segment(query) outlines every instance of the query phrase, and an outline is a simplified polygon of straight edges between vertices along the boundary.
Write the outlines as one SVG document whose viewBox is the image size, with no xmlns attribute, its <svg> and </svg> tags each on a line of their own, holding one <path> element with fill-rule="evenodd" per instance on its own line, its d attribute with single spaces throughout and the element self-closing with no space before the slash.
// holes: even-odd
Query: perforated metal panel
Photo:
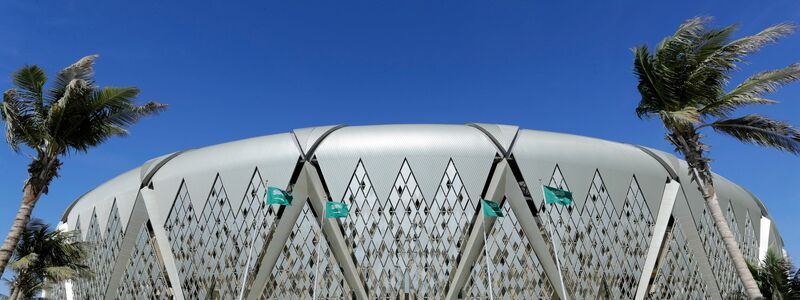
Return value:
<svg viewBox="0 0 800 300">
<path fill-rule="evenodd" d="M 737 217 L 733 207 L 734 207 L 733 203 L 729 201 L 727 210 L 726 211 L 726 219 L 739 245 L 740 250 L 744 254 L 745 259 L 754 264 L 757 260 L 757 256 L 758 246 L 756 240 L 752 222 L 750 216 L 749 211 L 746 212 L 744 233 L 741 233 L 737 221 Z"/>
<path fill-rule="evenodd" d="M 314 294 L 315 284 L 316 283 L 316 299 L 351 299 L 352 295 L 349 287 L 344 280 L 341 269 L 330 251 L 328 243 L 323 240 L 319 228 L 319 218 L 315 216 L 311 209 L 311 206 L 303 202 L 297 201 L 292 205 L 305 205 L 302 212 L 291 232 L 290 237 L 271 273 L 272 278 L 266 287 L 260 299 L 311 299 Z M 319 263 L 317 263 L 317 254 L 319 250 Z M 315 276 L 319 276 L 317 282 L 315 282 Z M 319 244 L 320 239 L 323 243 Z"/>
<path fill-rule="evenodd" d="M 705 206 L 702 215 L 700 224 L 698 224 L 698 231 L 708 258 L 718 286 L 722 294 L 723 299 L 738 297 L 744 293 L 744 288 L 738 276 L 731 260 L 728 252 L 713 222 L 707 206 Z"/>
<path fill-rule="evenodd" d="M 230 203 L 221 177 L 217 175 L 204 206 L 199 212 L 193 205 L 185 182 L 181 184 L 165 226 L 185 295 L 188 299 L 203 298 L 207 297 L 209 292 L 213 292 L 223 297 L 235 297 L 240 289 L 248 255 L 252 244 L 253 254 L 257 258 L 263 251 L 266 237 L 272 227 L 276 213 L 275 208 L 265 206 L 263 202 L 266 192 L 265 185 L 257 168 L 253 173 L 249 183 L 238 182 L 233 184 L 244 184 L 248 186 L 240 207 L 234 209 Z M 258 270 L 251 264 L 250 271 L 252 276 Z"/>
<path fill-rule="evenodd" d="M 736 220 L 736 216 L 734 212 L 732 203 L 728 200 L 727 207 L 725 214 L 726 220 L 730 228 L 733 233 L 734 237 L 739 244 L 741 251 L 744 247 L 743 243 L 742 245 L 743 237 L 740 232 L 738 224 Z"/>
<path fill-rule="evenodd" d="M 647 253 L 654 224 L 654 219 L 635 176 L 631 180 L 623 207 L 615 219 L 612 215 L 611 230 L 605 239 L 613 242 L 609 259 L 605 268 L 606 283 L 611 296 L 615 299 L 629 299 L 633 298 Z"/>
<path fill-rule="evenodd" d="M 740 240 L 740 246 L 743 253 L 747 259 L 751 262 L 756 262 L 758 259 L 758 242 L 751 217 L 749 212 L 746 213 L 745 231 L 743 240 Z"/>
<path fill-rule="evenodd" d="M 487 235 L 487 240 L 485 252 L 481 252 L 472 268 L 469 279 L 461 291 L 460 296 L 465 299 L 489 299 L 489 283 L 491 279 L 492 289 L 497 299 L 558 299 L 554 292 L 554 288 L 548 280 L 531 244 L 524 234 L 516 216 L 507 204 L 503 206 L 505 217 L 497 218 L 492 229 Z M 490 258 L 489 268 L 492 276 L 488 276 L 485 254 L 487 251 Z M 485 230 L 482 226 L 474 230 Z M 557 278 L 554 282 L 558 282 Z"/>
<path fill-rule="evenodd" d="M 698 272 L 698 268 L 695 256 L 689 248 L 679 222 L 674 222 L 665 239 L 666 246 L 665 250 L 660 259 L 659 267 L 653 281 L 648 297 L 650 299 L 712 299 L 706 292 L 706 287 L 707 283 L 703 282 L 702 278 Z"/>
<path fill-rule="evenodd" d="M 87 265 L 92 266 L 93 276 L 85 279 L 78 280 L 76 286 L 76 299 L 101 299 L 105 294 L 109 281 L 110 274 L 115 263 L 121 245 L 123 233 L 121 227 L 119 215 L 115 201 L 112 207 L 106 228 L 101 230 L 95 211 L 93 211 L 87 230 L 86 236 L 84 240 L 90 243 L 89 255 L 87 261 Z"/>
<path fill-rule="evenodd" d="M 595 170 L 586 199 L 575 199 L 572 205 L 565 206 L 545 203 L 543 199 L 539 206 L 539 214 L 546 231 L 554 234 L 559 250 L 557 254 L 561 262 L 567 292 L 580 299 L 594 299 L 600 295 L 606 295 L 614 299 L 633 298 L 651 237 L 654 220 L 635 177 L 631 179 L 625 199 L 621 208 L 617 211 L 599 172 Z M 557 165 L 548 185 L 569 191 L 569 185 Z"/>
<path fill-rule="evenodd" d="M 121 278 L 120 284 L 116 295 L 116 299 L 132 300 L 137 299 L 172 299 L 172 292 L 169 288 L 164 275 L 161 263 L 156 255 L 153 238 L 145 225 L 138 232 L 137 240 L 124 274 Z"/>
<path fill-rule="evenodd" d="M 413 228 L 417 243 L 413 246 L 417 259 L 412 270 L 417 275 L 413 281 L 417 297 L 440 298 L 443 292 L 458 256 L 460 248 L 468 237 L 468 229 L 473 226 L 472 221 L 476 212 L 476 208 L 480 201 L 469 197 L 456 165 L 451 159 L 443 174 L 437 191 L 432 200 L 428 199 L 420 206 L 414 219 L 417 226 Z"/>
<path fill-rule="evenodd" d="M 395 297 L 401 294 L 409 293 L 421 298 L 441 296 L 462 243 L 467 236 L 466 231 L 470 227 L 477 203 L 470 198 L 453 160 L 449 161 L 442 173 L 435 195 L 423 196 L 409 162 L 404 159 L 388 197 L 378 197 L 362 161 L 358 162 L 345 192 L 343 201 L 349 203 L 353 212 L 351 216 L 342 220 L 347 242 L 352 247 L 359 271 L 365 279 L 371 298 Z"/>
<path fill-rule="evenodd" d="M 46 295 L 45 295 L 47 299 L 66 299 L 66 293 L 65 284 L 66 283 L 62 282 L 61 283 L 57 283 L 52 285 Z"/>
</svg>

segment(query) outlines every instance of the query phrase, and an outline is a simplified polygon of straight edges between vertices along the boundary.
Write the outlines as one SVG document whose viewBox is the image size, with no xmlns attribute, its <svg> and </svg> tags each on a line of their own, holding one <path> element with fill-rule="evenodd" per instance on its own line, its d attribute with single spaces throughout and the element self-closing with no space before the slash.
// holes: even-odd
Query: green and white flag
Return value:
<svg viewBox="0 0 800 300">
<path fill-rule="evenodd" d="M 489 200 L 483 199 L 482 201 L 481 199 L 483 210 L 483 212 L 484 216 L 495 217 L 504 217 L 503 211 L 498 203 Z"/>
<path fill-rule="evenodd" d="M 572 193 L 568 191 L 548 186 L 543 185 L 543 192 L 545 200 L 547 204 L 552 204 L 569 205 L 573 202 Z"/>
<path fill-rule="evenodd" d="M 341 202 L 326 202 L 325 215 L 326 218 L 343 218 L 347 217 L 349 211 L 347 203 Z"/>
<path fill-rule="evenodd" d="M 289 192 L 275 187 L 268 187 L 266 202 L 267 205 L 275 204 L 287 206 L 291 206 L 291 204 L 293 197 Z"/>
</svg>

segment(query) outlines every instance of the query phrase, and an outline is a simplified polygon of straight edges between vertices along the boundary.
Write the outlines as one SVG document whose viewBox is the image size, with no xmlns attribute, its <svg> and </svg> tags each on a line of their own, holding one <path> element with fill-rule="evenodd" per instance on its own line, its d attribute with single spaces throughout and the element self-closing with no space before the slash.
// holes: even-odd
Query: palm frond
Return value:
<svg viewBox="0 0 800 300">
<path fill-rule="evenodd" d="M 731 25 L 723 28 L 713 29 L 709 29 L 697 39 L 692 47 L 687 50 L 683 55 L 685 57 L 679 66 L 680 74 L 686 74 L 674 83 L 684 84 L 684 91 L 682 95 L 690 100 L 692 105 L 699 106 L 717 99 L 720 95 L 724 93 L 724 87 L 730 78 L 728 71 L 736 65 L 722 66 L 714 63 L 718 56 L 719 50 L 730 40 L 732 35 L 737 29 L 737 25 Z"/>
<path fill-rule="evenodd" d="M 641 97 L 640 102 L 636 109 L 636 113 L 639 118 L 646 118 L 655 114 L 664 109 L 663 101 L 667 101 L 664 94 L 661 90 L 662 88 L 657 76 L 654 73 L 652 58 L 646 45 L 641 46 L 633 49 L 635 55 L 634 64 L 634 72 L 638 79 L 638 87 Z"/>
<path fill-rule="evenodd" d="M 157 114 L 166 109 L 166 105 L 155 102 L 149 102 L 140 106 L 132 106 L 126 109 L 118 110 L 108 116 L 108 122 L 113 125 L 122 128 L 127 127 L 135 123 L 143 117 L 151 115 Z"/>
<path fill-rule="evenodd" d="M 62 140 L 66 137 L 62 133 L 63 129 L 69 131 L 77 124 L 88 117 L 83 108 L 86 96 L 94 91 L 87 81 L 80 79 L 73 79 L 65 88 L 60 98 L 49 107 L 49 112 L 45 124 L 48 130 L 48 133 L 54 141 L 53 146 L 59 148 L 56 152 L 60 153 L 66 150 L 65 144 L 69 144 Z"/>
<path fill-rule="evenodd" d="M 748 267 L 759 287 L 766 299 L 797 299 L 800 291 L 795 288 L 793 284 L 792 264 L 789 259 L 781 254 L 774 248 L 770 247 L 762 261 L 757 263 L 748 263 Z"/>
<path fill-rule="evenodd" d="M 143 117 L 155 114 L 165 109 L 165 105 L 154 102 L 139 106 L 134 103 L 135 98 L 139 93 L 139 89 L 135 87 L 106 87 L 101 89 L 95 88 L 86 97 L 86 101 L 74 104 L 66 114 L 72 116 L 69 128 L 60 128 L 56 135 L 60 137 L 66 147 L 78 151 L 86 151 L 91 147 L 97 145 L 114 136 L 127 135 L 127 128 L 139 121 Z"/>
<path fill-rule="evenodd" d="M 25 269 L 30 267 L 38 261 L 38 254 L 34 253 L 28 253 L 28 254 L 21 257 L 16 258 L 10 265 L 10 267 L 14 270 L 20 270 Z"/>
<path fill-rule="evenodd" d="M 659 99 L 657 105 L 642 105 L 637 115 L 651 107 L 660 107 L 659 110 L 678 111 L 688 106 L 700 107 L 707 103 L 712 101 L 724 93 L 724 85 L 729 78 L 726 71 L 705 66 L 704 62 L 728 42 L 736 27 L 732 26 L 716 29 L 707 29 L 706 26 L 711 19 L 706 17 L 699 17 L 688 20 L 672 35 L 666 38 L 659 43 L 654 53 L 647 62 L 651 71 L 647 73 L 651 82 L 658 82 Z M 638 55 L 633 68 L 641 84 L 643 79 L 641 66 L 646 66 Z M 640 51 L 635 54 L 646 54 Z"/>
<path fill-rule="evenodd" d="M 156 115 L 164 111 L 168 108 L 169 105 L 153 101 L 151 101 L 139 106 L 135 106 L 134 111 L 141 117 Z"/>
<path fill-rule="evenodd" d="M 673 35 L 665 38 L 657 45 L 654 57 L 658 62 L 657 67 L 665 67 L 671 69 L 675 66 L 682 66 L 684 62 L 693 60 L 693 56 L 701 42 L 703 42 L 703 37 L 707 37 L 706 26 L 713 18 L 708 17 L 696 17 L 687 20 L 680 25 Z M 684 75 L 675 73 L 679 76 Z"/>
<path fill-rule="evenodd" d="M 717 132 L 731 136 L 743 142 L 765 146 L 774 148 L 795 154 L 800 154 L 800 131 L 789 124 L 785 122 L 769 119 L 762 116 L 751 114 L 739 118 L 725 119 L 703 125 L 702 127 L 710 127 Z"/>
<path fill-rule="evenodd" d="M 4 97 L 3 104 L 0 111 L 0 117 L 6 124 L 5 138 L 10 147 L 16 152 L 19 151 L 20 136 L 22 129 L 23 112 L 24 108 L 18 99 L 17 94 L 15 89 L 10 89 L 4 93 Z"/>
<path fill-rule="evenodd" d="M 23 101 L 28 102 L 31 107 L 33 112 L 32 117 L 40 120 L 44 117 L 45 111 L 45 104 L 43 98 L 43 87 L 47 80 L 47 77 L 42 69 L 35 65 L 26 65 L 13 73 L 12 78 L 14 83 L 17 87 L 18 91 L 18 97 Z"/>
<path fill-rule="evenodd" d="M 706 26 L 709 23 L 714 19 L 708 16 L 697 16 L 686 20 L 681 24 L 673 35 L 673 39 L 682 42 L 691 42 L 699 36 L 700 36 L 705 32 Z"/>
<path fill-rule="evenodd" d="M 772 100 L 763 98 L 764 94 L 775 93 L 779 87 L 800 80 L 800 64 L 793 64 L 781 69 L 761 72 L 752 76 L 737 86 L 730 92 L 724 95 L 717 100 L 700 109 L 702 113 L 711 115 L 724 116 L 738 108 L 745 105 L 760 104 L 773 104 L 778 102 Z"/>
<path fill-rule="evenodd" d="M 41 101 L 43 96 L 42 91 L 43 87 L 47 80 L 47 76 L 41 68 L 36 65 L 26 65 L 13 73 L 12 78 L 13 82 L 17 87 L 22 95 L 31 99 L 33 99 Z"/>
<path fill-rule="evenodd" d="M 84 242 L 75 241 L 75 231 L 69 231 L 51 230 L 49 226 L 34 218 L 23 231 L 21 238 L 14 251 L 14 265 L 12 269 L 16 274 L 10 281 L 10 285 L 27 295 L 34 295 L 55 283 L 65 280 L 73 279 L 90 275 L 89 267 L 83 263 L 87 255 L 86 246 Z"/>
<path fill-rule="evenodd" d="M 738 28 L 739 27 L 735 24 L 720 28 L 715 28 L 709 29 L 700 36 L 694 48 L 693 55 L 697 57 L 694 59 L 698 62 L 697 67 L 709 66 L 704 64 L 714 59 L 715 55 L 730 42 L 731 37 Z"/>
<path fill-rule="evenodd" d="M 82 80 L 86 82 L 88 86 L 94 86 L 94 78 L 93 80 L 94 71 L 93 67 L 96 60 L 99 56 L 95 54 L 86 56 L 69 66 L 59 72 L 56 77 L 52 87 L 48 93 L 51 102 L 57 101 L 62 98 L 65 91 L 72 81 L 76 79 Z"/>
<path fill-rule="evenodd" d="M 793 33 L 795 29 L 795 25 L 788 23 L 782 23 L 767 28 L 756 34 L 738 39 L 731 42 L 721 49 L 721 53 L 725 53 L 733 58 L 741 58 L 744 56 L 754 53 L 767 45 L 775 43 L 781 38 Z"/>
<path fill-rule="evenodd" d="M 743 61 L 744 57 L 757 51 L 769 44 L 777 42 L 780 38 L 792 33 L 794 30 L 794 26 L 790 24 L 785 23 L 769 27 L 754 35 L 748 36 L 728 42 L 723 45 L 719 45 L 717 49 L 704 58 L 698 66 L 696 72 L 705 70 L 728 71 L 736 69 L 736 64 Z M 727 28 L 735 29 L 734 25 Z"/>
<path fill-rule="evenodd" d="M 93 67 L 98 55 L 91 55 L 83 58 L 58 73 L 50 90 L 43 97 L 41 87 L 46 79 L 39 67 L 27 66 L 17 73 L 19 89 L 6 92 L 0 114 L 6 125 L 5 136 L 13 150 L 19 151 L 19 145 L 24 144 L 36 149 L 38 154 L 53 158 L 73 151 L 84 152 L 114 136 L 125 135 L 129 127 L 139 121 L 142 117 L 155 114 L 165 109 L 165 105 L 153 102 L 137 106 L 134 101 L 139 92 L 137 87 L 112 87 L 100 88 L 95 85 Z M 28 89 L 36 90 L 38 97 L 31 97 Z"/>
<path fill-rule="evenodd" d="M 57 282 L 70 279 L 75 278 L 78 273 L 78 271 L 71 267 L 67 266 L 55 266 L 49 267 L 44 268 L 44 271 L 50 279 Z"/>
<path fill-rule="evenodd" d="M 699 45 L 703 42 L 706 30 L 706 26 L 712 18 L 706 17 L 695 17 L 684 22 L 673 35 L 666 38 L 659 43 L 653 56 L 652 63 L 655 76 L 661 84 L 661 94 L 666 110 L 673 111 L 679 110 L 701 97 L 688 94 L 690 85 L 680 84 L 686 82 L 693 66 L 696 62 L 695 54 Z"/>
<path fill-rule="evenodd" d="M 19 151 L 19 144 L 23 143 L 33 147 L 39 145 L 41 141 L 41 137 L 34 111 L 33 112 L 32 101 L 27 101 L 20 98 L 16 89 L 10 89 L 4 93 L 2 106 L 0 106 L 0 118 L 4 121 L 6 126 L 5 137 L 10 147 L 17 152 Z"/>
<path fill-rule="evenodd" d="M 693 126 L 693 124 L 699 123 L 701 120 L 700 115 L 697 109 L 693 107 L 689 106 L 677 111 L 660 111 L 659 113 L 661 118 L 663 122 L 669 126 Z"/>
<path fill-rule="evenodd" d="M 133 102 L 140 92 L 140 90 L 136 87 L 106 87 L 97 90 L 90 96 L 91 109 L 98 110 L 106 110 L 113 111 L 128 110 L 133 106 Z"/>
</svg>

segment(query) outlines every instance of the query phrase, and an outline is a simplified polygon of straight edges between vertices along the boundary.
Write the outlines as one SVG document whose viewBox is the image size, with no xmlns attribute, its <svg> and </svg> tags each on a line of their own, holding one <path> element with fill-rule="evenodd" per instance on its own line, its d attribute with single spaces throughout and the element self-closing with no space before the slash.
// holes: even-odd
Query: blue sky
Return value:
<svg viewBox="0 0 800 300">
<path fill-rule="evenodd" d="M 571 133 L 671 150 L 662 137 L 662 129 L 656 121 L 639 121 L 632 112 L 638 101 L 630 48 L 644 43 L 654 45 L 687 18 L 699 15 L 715 16 L 716 25 L 741 24 L 740 35 L 749 34 L 781 21 L 800 22 L 800 1 L 596 1 L 585 3 L 573 1 L 306 1 L 234 3 L 230 1 L 70 1 L 14 0 L 0 2 L 0 74 L 8 74 L 25 64 L 39 64 L 51 74 L 87 54 L 98 53 L 97 76 L 100 85 L 136 85 L 142 89 L 141 100 L 158 100 L 172 105 L 168 112 L 133 127 L 131 136 L 113 140 L 85 155 L 72 155 L 33 214 L 55 224 L 68 204 L 87 190 L 151 158 L 174 151 L 311 126 L 331 124 L 436 123 L 482 122 L 515 124 L 525 128 Z M 800 159 L 788 154 L 745 145 L 711 134 L 709 140 L 714 170 L 749 189 L 764 200 L 781 230 L 791 255 L 800 257 L 800 222 L 796 218 L 800 200 Z M 0 226 L 4 237 L 17 208 L 27 158 L 0 148 L 0 193 L 3 197 Z M 800 33 L 753 56 L 734 79 L 734 83 L 759 70 L 777 68 L 800 61 Z M 800 125 L 800 84 L 786 87 L 772 97 L 785 103 L 751 110 Z M 9 88 L 10 78 L 0 79 L 0 89 Z"/>
</svg>

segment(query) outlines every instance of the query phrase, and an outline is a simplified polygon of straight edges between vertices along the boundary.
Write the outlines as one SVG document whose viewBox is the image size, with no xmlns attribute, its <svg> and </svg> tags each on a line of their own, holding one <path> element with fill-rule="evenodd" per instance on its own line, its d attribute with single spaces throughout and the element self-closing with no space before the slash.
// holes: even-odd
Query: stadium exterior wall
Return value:
<svg viewBox="0 0 800 300">
<path fill-rule="evenodd" d="M 686 163 L 669 154 L 649 148 L 571 135 L 521 129 L 510 125 L 472 124 L 464 125 L 320 126 L 173 153 L 154 159 L 107 182 L 77 199 L 64 213 L 62 226 L 81 231 L 81 238 L 94 243 L 90 261 L 95 277 L 60 285 L 49 296 L 60 299 L 233 299 L 241 295 L 247 299 L 322 298 L 487 298 L 490 288 L 498 298 L 604 299 L 726 299 L 737 296 L 743 289 L 695 184 L 690 180 Z M 722 177 L 715 178 L 721 203 L 744 254 L 752 261 L 762 257 L 768 247 L 783 248 L 783 243 L 765 207 L 754 195 Z M 572 191 L 576 202 L 569 206 L 546 205 L 542 193 L 542 184 Z M 263 205 L 267 185 L 292 190 L 295 199 L 290 207 Z M 344 201 L 350 205 L 350 216 L 342 219 L 319 219 L 325 201 Z M 480 198 L 501 202 L 506 218 L 484 218 L 480 211 Z"/>
</svg>

